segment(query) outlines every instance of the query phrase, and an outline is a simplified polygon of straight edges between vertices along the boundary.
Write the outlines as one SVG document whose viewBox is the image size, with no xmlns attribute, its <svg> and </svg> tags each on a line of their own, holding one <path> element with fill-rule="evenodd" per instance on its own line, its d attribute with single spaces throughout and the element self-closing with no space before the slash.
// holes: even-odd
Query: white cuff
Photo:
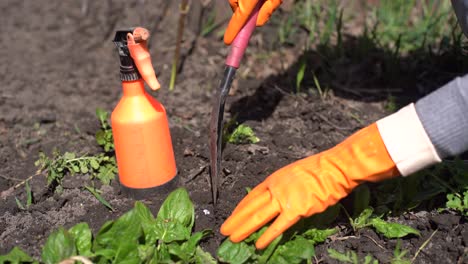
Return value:
<svg viewBox="0 0 468 264">
<path fill-rule="evenodd" d="M 435 163 L 442 162 L 436 150 L 425 130 L 417 114 L 414 104 L 410 104 L 395 113 L 377 121 L 377 125 L 381 136 L 389 154 L 396 166 L 402 176 L 407 176 Z"/>
</svg>

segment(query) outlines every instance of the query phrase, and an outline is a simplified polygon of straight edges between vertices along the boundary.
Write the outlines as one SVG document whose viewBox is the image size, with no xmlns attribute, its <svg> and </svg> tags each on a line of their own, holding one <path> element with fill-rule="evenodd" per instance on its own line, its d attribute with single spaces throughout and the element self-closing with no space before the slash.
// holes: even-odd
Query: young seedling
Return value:
<svg viewBox="0 0 468 264">
<path fill-rule="evenodd" d="M 90 192 L 96 199 L 111 211 L 114 211 L 114 209 L 101 195 L 101 191 L 93 187 L 88 186 L 84 186 L 84 188 Z"/>
<path fill-rule="evenodd" d="M 28 180 L 25 184 L 25 189 L 27 197 L 26 203 L 24 206 L 23 203 L 16 197 L 15 196 L 15 200 L 18 207 L 19 208 L 22 210 L 28 210 L 31 205 L 32 205 L 33 199 L 31 188 Z"/>
<path fill-rule="evenodd" d="M 95 135 L 96 141 L 100 146 L 102 146 L 105 152 L 113 152 L 115 148 L 114 146 L 112 129 L 111 128 L 108 120 L 109 118 L 109 113 L 103 109 L 97 108 L 96 111 L 96 115 L 100 121 L 101 129 L 98 130 Z"/>
<path fill-rule="evenodd" d="M 216 23 L 216 11 L 214 8 L 207 17 L 206 22 L 205 20 L 201 28 L 200 35 L 203 37 L 209 34 L 215 30 L 215 29 L 220 25 Z"/>
<path fill-rule="evenodd" d="M 397 243 L 396 247 L 393 253 L 393 257 L 391 261 L 391 264 L 411 264 L 411 260 L 410 260 L 405 257 L 408 252 L 407 250 L 401 250 L 401 240 L 398 240 Z"/>
<path fill-rule="evenodd" d="M 296 76 L 296 93 L 300 93 L 301 89 L 301 84 L 303 80 L 305 72 L 307 66 L 307 62 L 304 58 L 301 62 L 299 69 Z"/>
<path fill-rule="evenodd" d="M 229 143 L 236 144 L 248 144 L 252 143 L 254 144 L 259 142 L 260 140 L 255 134 L 252 129 L 252 128 L 246 125 L 242 124 L 241 124 L 235 128 L 233 132 L 229 135 L 227 135 L 227 140 L 225 140 Z"/>
<path fill-rule="evenodd" d="M 342 263 L 361 264 L 361 263 L 368 264 L 378 264 L 378 261 L 371 256 L 369 255 L 366 256 L 363 261 L 359 261 L 359 259 L 355 251 L 350 250 L 345 252 L 346 253 L 342 253 L 336 250 L 332 249 L 328 249 L 328 253 L 331 258 L 339 261 Z"/>
<path fill-rule="evenodd" d="M 468 216 L 468 190 L 463 193 L 464 194 L 455 193 L 447 194 L 447 198 L 446 207 L 459 212 L 463 215 Z"/>
<path fill-rule="evenodd" d="M 352 227 L 355 232 L 363 228 L 368 227 L 372 227 L 379 233 L 383 235 L 388 238 L 400 238 L 412 234 L 420 236 L 420 232 L 417 230 L 408 226 L 397 223 L 392 223 L 385 221 L 379 216 L 373 216 L 373 209 L 369 207 L 362 211 L 360 215 L 354 219 L 352 219 L 343 207 L 344 211 L 348 216 L 349 220 Z"/>
</svg>

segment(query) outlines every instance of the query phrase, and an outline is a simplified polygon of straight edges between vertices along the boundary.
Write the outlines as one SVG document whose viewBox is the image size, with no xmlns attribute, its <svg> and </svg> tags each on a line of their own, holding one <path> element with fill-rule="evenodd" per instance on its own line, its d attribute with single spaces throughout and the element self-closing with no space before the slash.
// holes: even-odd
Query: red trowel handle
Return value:
<svg viewBox="0 0 468 264">
<path fill-rule="evenodd" d="M 226 60 L 226 65 L 231 66 L 237 69 L 239 65 L 247 46 L 252 33 L 255 28 L 258 15 L 260 8 L 264 1 L 262 0 L 258 2 L 251 15 L 244 26 L 237 35 L 233 41 L 228 56 Z"/>
</svg>

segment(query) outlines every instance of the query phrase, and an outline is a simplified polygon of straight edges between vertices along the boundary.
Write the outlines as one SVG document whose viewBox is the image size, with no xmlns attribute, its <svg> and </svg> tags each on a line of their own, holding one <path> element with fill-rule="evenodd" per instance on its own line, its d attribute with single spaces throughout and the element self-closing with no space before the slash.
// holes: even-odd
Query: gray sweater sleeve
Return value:
<svg viewBox="0 0 468 264">
<path fill-rule="evenodd" d="M 466 37 L 467 36 L 468 38 L 468 0 L 451 0 L 452 4 L 453 7 L 458 19 L 458 21 Z"/>
<path fill-rule="evenodd" d="M 423 126 L 441 158 L 457 155 L 462 153 L 468 149 L 468 74 L 462 77 L 459 77 L 442 87 L 421 99 L 417 101 L 415 105 L 417 113 L 423 125 Z"/>
</svg>

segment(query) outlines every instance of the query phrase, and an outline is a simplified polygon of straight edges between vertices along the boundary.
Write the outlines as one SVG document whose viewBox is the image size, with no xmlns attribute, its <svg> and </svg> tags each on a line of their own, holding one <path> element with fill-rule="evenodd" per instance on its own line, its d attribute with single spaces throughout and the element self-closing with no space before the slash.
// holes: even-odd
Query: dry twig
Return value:
<svg viewBox="0 0 468 264">
<path fill-rule="evenodd" d="M 25 184 L 26 182 L 30 180 L 34 177 L 43 173 L 43 171 L 39 170 L 34 174 L 28 177 L 27 179 L 23 180 L 17 184 L 4 191 L 3 190 L 0 194 L 0 199 L 2 199 L 4 200 L 9 196 L 18 188 Z"/>
<path fill-rule="evenodd" d="M 411 261 L 411 263 L 413 263 L 419 254 L 427 245 L 434 235 L 437 233 L 438 229 L 436 229 L 427 240 L 423 243 L 414 256 Z"/>
</svg>

